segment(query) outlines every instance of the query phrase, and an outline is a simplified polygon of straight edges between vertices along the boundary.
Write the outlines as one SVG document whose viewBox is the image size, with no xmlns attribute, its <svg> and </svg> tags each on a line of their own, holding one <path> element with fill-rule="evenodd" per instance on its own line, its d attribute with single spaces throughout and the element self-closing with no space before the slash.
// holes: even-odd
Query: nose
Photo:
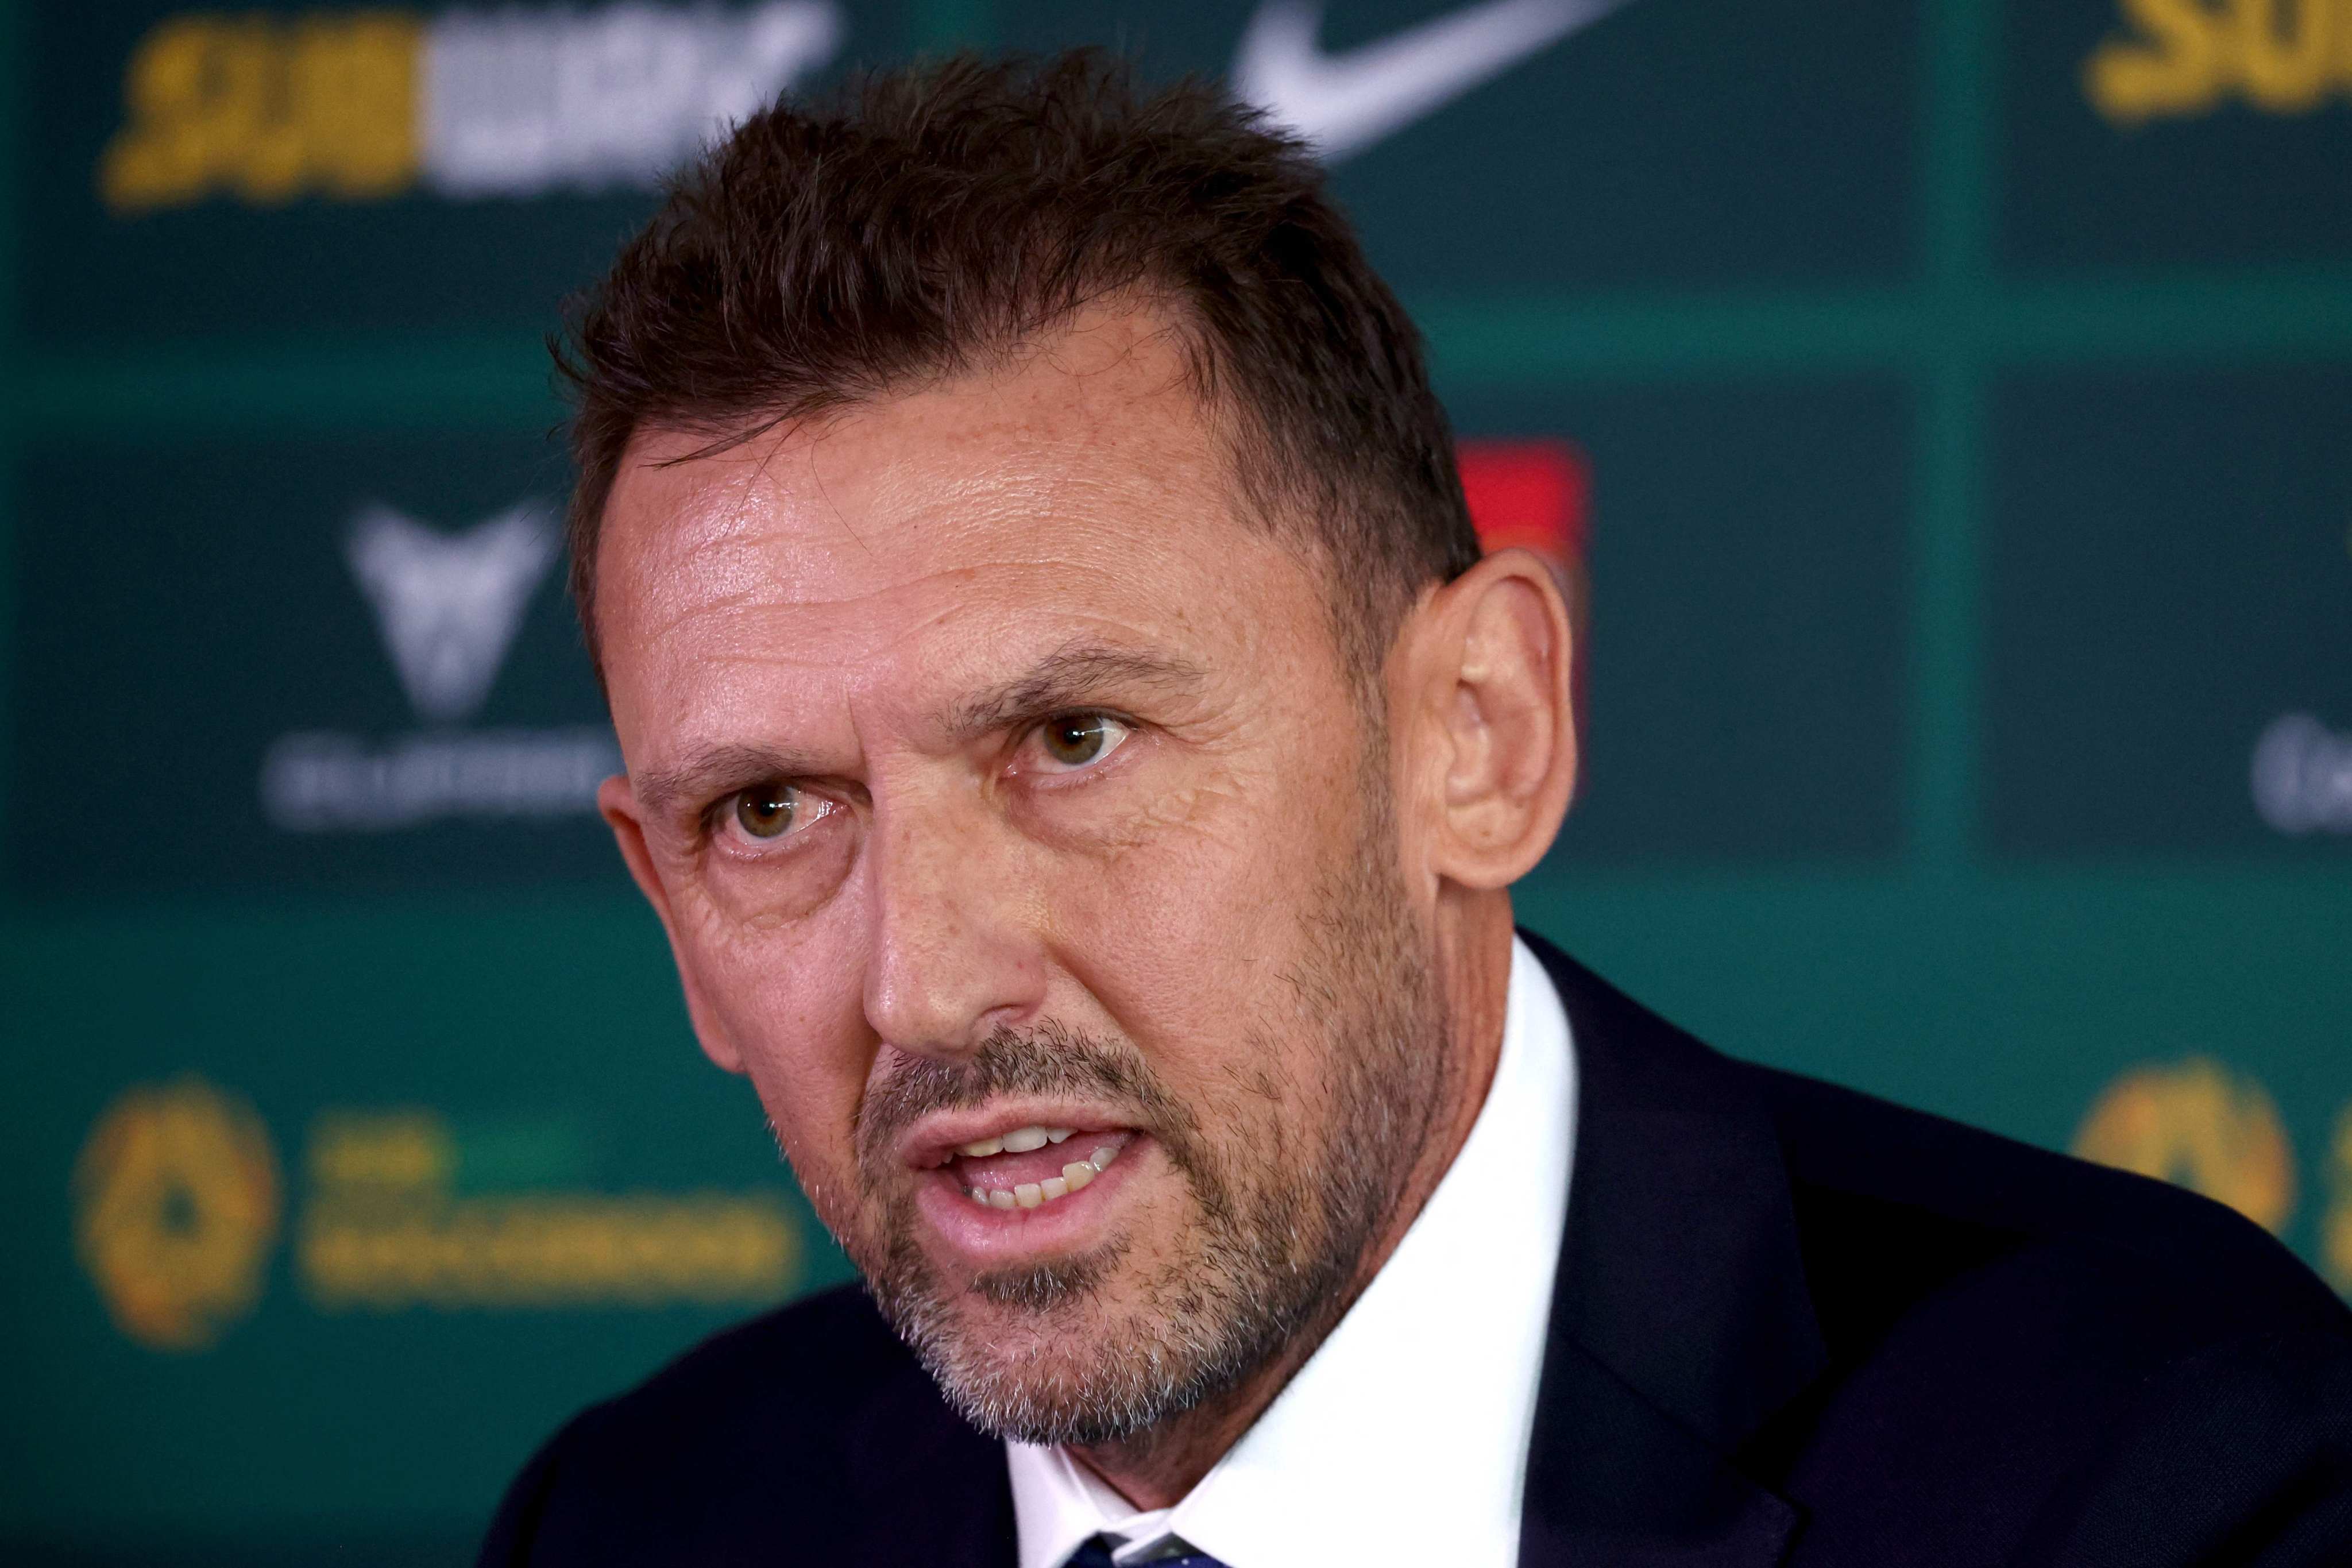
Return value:
<svg viewBox="0 0 2352 1568">
<path fill-rule="evenodd" d="M 1019 873 L 1018 858 L 978 801 L 900 799 L 877 805 L 869 831 L 865 866 L 872 922 L 863 998 L 868 1023 L 883 1041 L 903 1052 L 934 1058 L 967 1057 L 998 1027 L 1021 1024 L 1037 1015 L 1044 1002 L 1045 963 L 1027 913 L 1032 896 Z"/>
</svg>

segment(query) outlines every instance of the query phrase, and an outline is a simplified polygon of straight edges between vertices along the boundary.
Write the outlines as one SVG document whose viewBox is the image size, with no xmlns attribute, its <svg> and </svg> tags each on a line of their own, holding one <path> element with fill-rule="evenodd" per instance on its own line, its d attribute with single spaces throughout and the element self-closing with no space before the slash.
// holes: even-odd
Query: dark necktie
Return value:
<svg viewBox="0 0 2352 1568">
<path fill-rule="evenodd" d="M 1181 1545 L 1176 1551 L 1169 1554 L 1150 1556 L 1136 1568 L 1227 1568 L 1221 1561 Z M 1064 1568 L 1118 1568 L 1100 1535 L 1089 1540 L 1067 1559 Z"/>
</svg>

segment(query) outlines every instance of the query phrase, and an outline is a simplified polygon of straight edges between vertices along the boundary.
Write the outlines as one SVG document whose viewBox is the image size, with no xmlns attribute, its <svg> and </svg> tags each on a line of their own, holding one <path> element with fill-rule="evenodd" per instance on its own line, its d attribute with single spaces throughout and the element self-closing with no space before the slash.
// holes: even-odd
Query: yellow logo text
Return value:
<svg viewBox="0 0 2352 1568">
<path fill-rule="evenodd" d="M 792 1219 L 775 1194 L 718 1193 L 609 1194 L 578 1191 L 461 1195 L 456 1191 L 457 1142 L 440 1116 L 418 1110 L 322 1116 L 312 1130 L 308 1161 L 311 1189 L 300 1223 L 295 1258 L 303 1287 L 315 1304 L 328 1310 L 583 1308 L 776 1301 L 796 1280 L 800 1248 Z"/>
<path fill-rule="evenodd" d="M 2352 0 L 2121 0 L 2123 28 L 2101 43 L 2084 65 L 2084 89 L 2089 100 L 2105 119 L 2130 127 L 2154 119 L 2200 116 L 2232 100 L 2270 115 L 2301 114 L 2352 91 Z"/>
<path fill-rule="evenodd" d="M 193 15 L 168 19 L 144 38 L 129 64 L 126 81 L 127 123 L 107 148 L 100 166 L 100 189 L 107 205 L 118 213 L 183 205 L 218 193 L 267 206 L 312 194 L 351 200 L 379 199 L 406 190 L 416 173 L 415 103 L 421 22 L 400 12 L 365 11 L 286 18 Z"/>
</svg>

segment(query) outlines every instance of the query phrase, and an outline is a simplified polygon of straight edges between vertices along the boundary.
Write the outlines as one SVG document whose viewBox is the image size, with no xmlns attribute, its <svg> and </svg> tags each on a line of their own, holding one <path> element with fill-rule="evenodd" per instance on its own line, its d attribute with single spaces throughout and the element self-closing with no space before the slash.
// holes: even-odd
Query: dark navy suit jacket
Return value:
<svg viewBox="0 0 2352 1568">
<path fill-rule="evenodd" d="M 1723 1058 L 1532 937 L 1567 1005 L 1580 1071 L 1580 1129 L 1526 1493 L 1522 1568 L 1930 1568 L 1985 1564 L 2352 1564 L 2352 1313 L 2260 1229 L 2210 1202 L 1803 1079 Z M 1011 1568 L 1014 1524 L 1002 1447 L 960 1421 L 861 1295 L 846 1289 L 803 1301 L 715 1338 L 631 1394 L 585 1412 L 554 1437 L 514 1482 L 484 1545 L 483 1563 L 554 1568 L 816 1564 Z M 1365 1498 L 1366 1509 L 1438 1506 L 1408 1498 Z M 1444 1432 L 1399 1432 L 1399 1442 L 1444 1442 Z"/>
</svg>

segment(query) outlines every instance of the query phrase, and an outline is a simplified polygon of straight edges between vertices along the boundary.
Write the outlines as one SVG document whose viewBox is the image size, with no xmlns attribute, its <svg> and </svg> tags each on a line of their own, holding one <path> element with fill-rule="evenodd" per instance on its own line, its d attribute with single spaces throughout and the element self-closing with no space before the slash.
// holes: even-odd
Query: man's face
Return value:
<svg viewBox="0 0 2352 1568">
<path fill-rule="evenodd" d="M 1342 1293 L 1394 1209 L 1450 1070 L 1423 911 L 1407 907 L 1385 742 L 1343 669 L 1315 567 L 1242 518 L 1225 462 L 1169 336 L 1150 316 L 1095 313 L 999 374 L 955 380 L 667 468 L 704 438 L 641 433 L 609 503 L 596 608 L 629 784 L 606 790 L 624 848 L 663 913 L 706 1050 L 751 1079 L 805 1192 L 950 1395 L 984 1426 L 1036 1441 L 1111 1441 L 1235 1386 Z"/>
</svg>

